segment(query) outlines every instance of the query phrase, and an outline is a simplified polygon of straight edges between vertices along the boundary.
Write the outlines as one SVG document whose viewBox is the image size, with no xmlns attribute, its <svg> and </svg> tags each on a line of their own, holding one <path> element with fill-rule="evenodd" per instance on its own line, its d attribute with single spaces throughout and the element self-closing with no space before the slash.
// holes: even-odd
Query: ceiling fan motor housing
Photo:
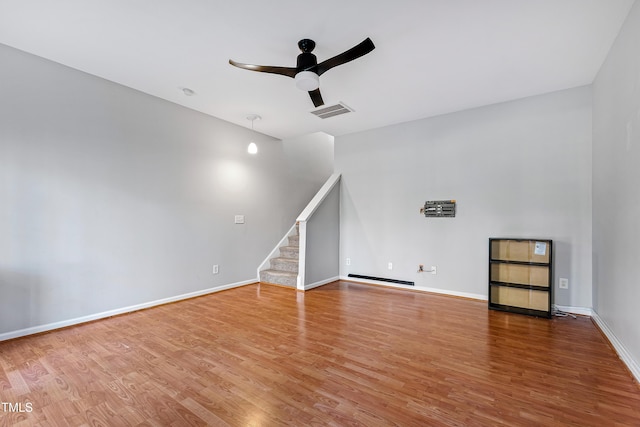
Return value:
<svg viewBox="0 0 640 427">
<path fill-rule="evenodd" d="M 297 58 L 297 71 L 316 71 L 317 65 L 317 60 L 316 56 L 312 53 L 308 52 L 304 52 L 299 54 Z"/>
<path fill-rule="evenodd" d="M 315 47 L 315 41 L 308 39 L 299 40 L 298 46 L 302 52 L 297 57 L 297 72 L 294 79 L 298 89 L 306 91 L 312 91 L 318 89 L 319 85 L 319 77 L 317 73 L 317 57 L 311 52 Z"/>
</svg>

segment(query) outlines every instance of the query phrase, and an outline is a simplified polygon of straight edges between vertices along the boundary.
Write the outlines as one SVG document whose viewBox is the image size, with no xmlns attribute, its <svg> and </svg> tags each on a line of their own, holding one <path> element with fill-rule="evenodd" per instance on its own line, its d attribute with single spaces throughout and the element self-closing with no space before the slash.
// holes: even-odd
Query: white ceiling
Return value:
<svg viewBox="0 0 640 427">
<path fill-rule="evenodd" d="M 246 127 L 252 127 L 246 116 L 254 112 L 264 118 L 255 124 L 255 130 L 281 139 L 319 131 L 339 135 L 592 83 L 635 0 L 326 0 L 313 2 L 304 0 L 0 0 L 0 42 L 164 99 Z M 309 113 L 315 109 L 307 94 L 295 88 L 294 81 L 287 77 L 238 69 L 229 65 L 228 60 L 264 65 L 295 66 L 298 39 L 311 38 L 317 42 L 316 53 L 319 63 L 355 45 L 370 36 L 377 49 L 360 59 L 330 70 L 320 77 L 320 87 L 326 106 L 342 101 L 356 112 L 323 120 Z M 188 86 L 197 94 L 187 98 L 180 89 Z"/>
</svg>

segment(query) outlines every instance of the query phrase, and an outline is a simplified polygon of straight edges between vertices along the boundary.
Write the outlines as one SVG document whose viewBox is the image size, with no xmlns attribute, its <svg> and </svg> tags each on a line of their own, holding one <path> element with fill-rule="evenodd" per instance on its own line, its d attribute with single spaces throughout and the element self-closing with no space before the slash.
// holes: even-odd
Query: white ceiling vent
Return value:
<svg viewBox="0 0 640 427">
<path fill-rule="evenodd" d="M 340 102 L 338 104 L 322 108 L 311 112 L 313 114 L 322 119 L 324 119 L 335 116 L 347 113 L 354 111 L 352 109 Z"/>
</svg>

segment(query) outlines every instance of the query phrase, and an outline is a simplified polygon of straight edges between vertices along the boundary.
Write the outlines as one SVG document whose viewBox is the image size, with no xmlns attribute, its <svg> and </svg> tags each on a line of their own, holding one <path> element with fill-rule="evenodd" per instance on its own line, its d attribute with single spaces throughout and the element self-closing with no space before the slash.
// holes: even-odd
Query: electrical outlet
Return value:
<svg viewBox="0 0 640 427">
<path fill-rule="evenodd" d="M 560 278 L 559 281 L 559 288 L 562 289 L 568 289 L 569 285 L 569 282 L 567 278 Z"/>
<path fill-rule="evenodd" d="M 213 274 L 218 274 L 219 272 L 219 266 L 217 265 L 213 265 L 213 269 L 212 270 Z"/>
<path fill-rule="evenodd" d="M 394 263 L 390 262 L 388 264 L 388 269 L 391 270 L 393 269 L 393 264 Z"/>
<path fill-rule="evenodd" d="M 346 264 L 347 266 L 351 265 L 351 260 L 350 258 L 346 258 Z"/>
<path fill-rule="evenodd" d="M 437 274 L 437 267 L 435 266 L 431 266 L 431 274 L 435 274 L 433 275 Z"/>
</svg>

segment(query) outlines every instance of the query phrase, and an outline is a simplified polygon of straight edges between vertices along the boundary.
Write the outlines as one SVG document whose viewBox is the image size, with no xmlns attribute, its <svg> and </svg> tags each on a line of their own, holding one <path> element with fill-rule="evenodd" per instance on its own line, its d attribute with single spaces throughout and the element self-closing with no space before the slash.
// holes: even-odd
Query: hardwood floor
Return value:
<svg viewBox="0 0 640 427">
<path fill-rule="evenodd" d="M 589 318 L 556 318 L 549 320 L 487 310 L 485 302 L 338 281 L 303 293 L 281 287 L 256 284 L 35 336 L 0 343 L 0 401 L 0 426 L 181 426 L 185 425 L 276 426 L 282 425 L 377 426 L 640 426 L 640 387 Z"/>
</svg>

